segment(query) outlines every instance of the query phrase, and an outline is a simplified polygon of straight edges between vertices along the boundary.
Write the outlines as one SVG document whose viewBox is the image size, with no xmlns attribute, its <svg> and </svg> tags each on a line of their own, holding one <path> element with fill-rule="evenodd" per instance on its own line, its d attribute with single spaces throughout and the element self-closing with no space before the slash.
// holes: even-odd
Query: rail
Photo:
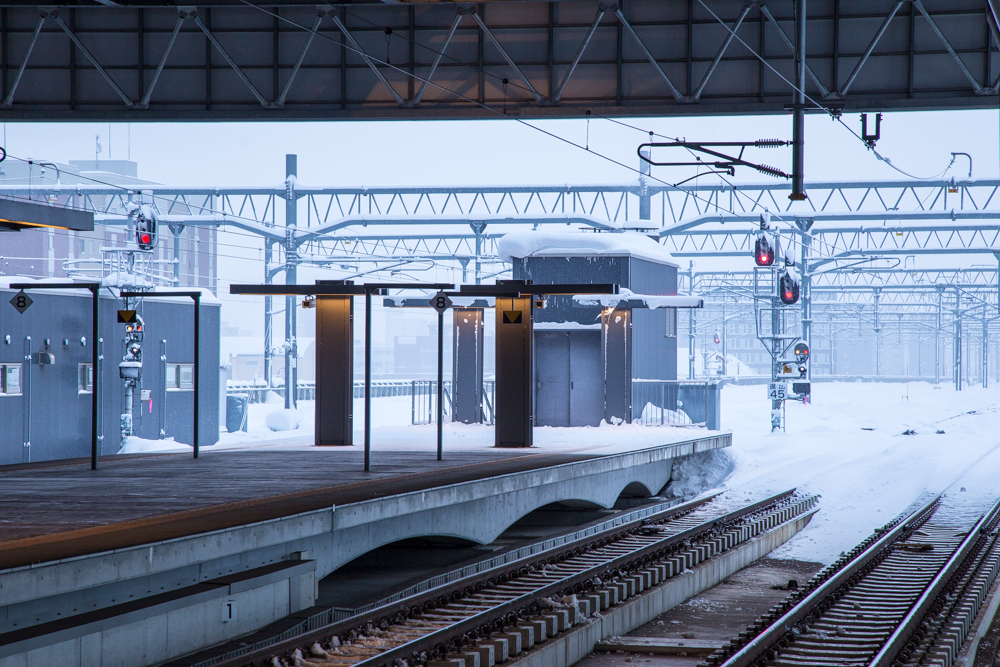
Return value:
<svg viewBox="0 0 1000 667">
<path fill-rule="evenodd" d="M 733 510 L 711 497 L 640 516 L 633 512 L 631 522 L 610 521 L 583 531 L 582 539 L 548 547 L 518 560 L 514 553 L 504 562 L 418 593 L 346 618 L 347 609 L 314 609 L 226 645 L 214 658 L 186 659 L 181 664 L 203 667 L 218 665 L 230 667 L 285 654 L 313 660 L 322 659 L 368 667 L 391 664 L 400 659 L 422 663 L 455 654 L 491 651 L 501 643 L 510 649 L 510 657 L 608 607 L 613 606 L 721 552 L 727 551 L 769 530 L 815 511 L 816 496 L 796 496 L 793 490 Z M 269 632 L 270 646 L 259 646 Z"/>
<path fill-rule="evenodd" d="M 729 667 L 822 663 L 834 651 L 842 663 L 882 667 L 911 663 L 911 657 L 918 651 L 925 655 L 933 652 L 936 635 L 944 633 L 943 647 L 959 647 L 1000 568 L 996 529 L 1000 519 L 999 501 L 965 533 L 948 522 L 939 526 L 931 522 L 942 501 L 939 495 L 911 512 L 902 514 L 819 574 L 734 639 L 729 647 L 710 656 L 705 664 Z M 950 667 L 955 652 L 940 646 L 933 663 Z"/>
</svg>

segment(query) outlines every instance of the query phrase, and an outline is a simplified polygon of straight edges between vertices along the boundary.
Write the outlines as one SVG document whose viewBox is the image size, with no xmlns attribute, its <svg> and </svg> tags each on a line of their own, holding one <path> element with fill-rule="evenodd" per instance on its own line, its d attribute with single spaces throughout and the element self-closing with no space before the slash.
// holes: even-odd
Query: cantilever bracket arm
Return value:
<svg viewBox="0 0 1000 667">
<path fill-rule="evenodd" d="M 641 160 L 655 166 L 710 166 L 727 171 L 731 175 L 735 175 L 735 166 L 744 166 L 752 168 L 761 173 L 772 176 L 789 179 L 791 175 L 768 165 L 754 163 L 741 159 L 746 147 L 766 148 L 786 146 L 792 142 L 776 140 L 759 140 L 752 142 L 661 142 L 641 144 L 637 149 L 637 154 Z M 658 162 L 643 154 L 642 148 L 681 148 L 715 157 L 716 161 L 672 162 Z M 706 147 L 739 147 L 740 151 L 738 156 L 731 156 Z"/>
</svg>

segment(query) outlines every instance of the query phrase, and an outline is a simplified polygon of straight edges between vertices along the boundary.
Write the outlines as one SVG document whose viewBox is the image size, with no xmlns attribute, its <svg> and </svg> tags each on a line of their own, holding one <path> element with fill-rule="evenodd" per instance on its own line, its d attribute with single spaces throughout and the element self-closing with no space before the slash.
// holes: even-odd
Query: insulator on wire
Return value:
<svg viewBox="0 0 1000 667">
<path fill-rule="evenodd" d="M 754 168 L 758 171 L 765 174 L 781 178 L 790 178 L 787 174 L 776 168 L 766 165 L 760 164 L 762 165 L 754 165 Z"/>
<path fill-rule="evenodd" d="M 788 142 L 782 140 L 776 139 L 761 139 L 754 142 L 754 146 L 758 148 L 771 148 L 787 146 Z"/>
</svg>

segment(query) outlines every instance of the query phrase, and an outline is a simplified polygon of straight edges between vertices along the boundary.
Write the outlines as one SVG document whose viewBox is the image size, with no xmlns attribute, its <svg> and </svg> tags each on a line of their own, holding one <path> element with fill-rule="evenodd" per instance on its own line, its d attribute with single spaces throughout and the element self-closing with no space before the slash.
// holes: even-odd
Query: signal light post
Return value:
<svg viewBox="0 0 1000 667">
<path fill-rule="evenodd" d="M 807 402 L 810 391 L 808 376 L 808 337 L 807 298 L 802 303 L 803 341 L 798 334 L 787 333 L 786 315 L 800 300 L 800 278 L 793 259 L 783 251 L 778 231 L 769 229 L 769 216 L 766 212 L 760 219 L 760 229 L 754 247 L 754 302 L 758 337 L 771 357 L 771 381 L 768 386 L 768 396 L 771 401 L 771 421 L 772 431 L 783 428 L 783 406 L 786 399 L 793 398 Z M 808 243 L 803 243 L 802 270 L 806 269 Z M 808 228 L 803 229 L 802 223 L 797 220 L 797 225 L 803 233 L 808 234 Z M 766 323 L 765 310 L 770 312 L 769 331 Z M 792 393 L 787 383 L 789 379 L 798 380 L 791 385 Z M 794 345 L 794 357 L 788 356 Z"/>
</svg>

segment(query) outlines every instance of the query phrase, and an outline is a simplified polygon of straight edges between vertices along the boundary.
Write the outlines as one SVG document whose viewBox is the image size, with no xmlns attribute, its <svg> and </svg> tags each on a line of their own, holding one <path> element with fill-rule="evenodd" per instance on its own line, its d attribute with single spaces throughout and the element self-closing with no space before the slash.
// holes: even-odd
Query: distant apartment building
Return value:
<svg viewBox="0 0 1000 667">
<path fill-rule="evenodd" d="M 56 205 L 86 206 L 102 216 L 116 218 L 111 224 L 98 220 L 93 232 L 77 232 L 53 229 L 0 233 L 0 275 L 40 278 L 95 278 L 102 274 L 103 249 L 123 247 L 127 244 L 124 205 L 131 190 L 137 199 L 139 190 L 152 190 L 155 196 L 157 184 L 139 179 L 137 162 L 123 160 L 71 160 L 69 164 L 29 163 L 6 160 L 0 163 L 0 197 L 29 197 L 35 201 L 48 201 Z M 170 228 L 161 224 L 157 246 L 153 251 L 153 277 L 160 285 L 198 286 L 217 291 L 217 232 L 215 228 L 190 226 Z M 89 194 L 76 190 L 76 185 L 121 187 L 120 194 Z M 184 206 L 172 205 L 171 214 L 192 212 Z M 156 197 L 155 203 L 161 212 L 171 203 Z M 33 192 L 33 188 L 46 188 L 46 193 Z M 58 187 L 58 193 L 47 193 L 52 187 Z"/>
</svg>

